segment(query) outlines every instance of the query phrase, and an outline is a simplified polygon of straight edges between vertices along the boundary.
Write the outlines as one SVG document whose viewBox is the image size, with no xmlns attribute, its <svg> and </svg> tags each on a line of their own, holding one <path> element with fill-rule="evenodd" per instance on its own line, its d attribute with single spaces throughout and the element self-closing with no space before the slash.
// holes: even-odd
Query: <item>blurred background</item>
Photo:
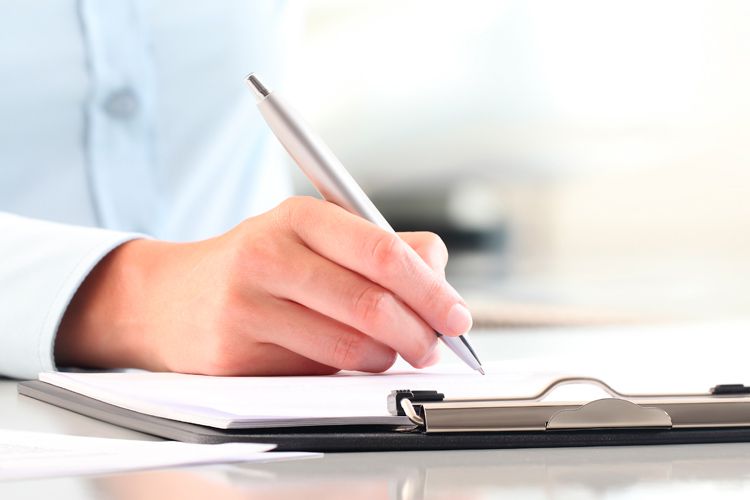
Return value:
<svg viewBox="0 0 750 500">
<path fill-rule="evenodd" d="M 444 236 L 452 255 L 448 278 L 471 302 L 482 321 L 500 313 L 506 322 L 601 320 L 628 318 L 700 319 L 746 315 L 750 310 L 750 96 L 750 3 L 742 1 L 467 1 L 391 0 L 376 2 L 320 0 L 290 3 L 289 72 L 282 89 L 314 125 L 398 230 L 430 229 Z M 294 169 L 298 192 L 312 193 L 307 181 Z"/>
</svg>

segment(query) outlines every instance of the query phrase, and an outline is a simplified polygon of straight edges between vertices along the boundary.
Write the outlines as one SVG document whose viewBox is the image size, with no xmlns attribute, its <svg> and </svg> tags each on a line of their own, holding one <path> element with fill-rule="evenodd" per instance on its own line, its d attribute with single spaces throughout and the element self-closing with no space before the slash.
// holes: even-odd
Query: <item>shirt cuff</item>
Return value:
<svg viewBox="0 0 750 500">
<path fill-rule="evenodd" d="M 61 320 L 72 298 L 87 275 L 110 251 L 124 242 L 143 237 L 139 234 L 60 224 L 0 213 L 0 232 L 3 236 L 0 249 L 0 374 L 16 378 L 35 378 L 39 372 L 55 370 L 54 355 L 55 338 Z"/>
</svg>

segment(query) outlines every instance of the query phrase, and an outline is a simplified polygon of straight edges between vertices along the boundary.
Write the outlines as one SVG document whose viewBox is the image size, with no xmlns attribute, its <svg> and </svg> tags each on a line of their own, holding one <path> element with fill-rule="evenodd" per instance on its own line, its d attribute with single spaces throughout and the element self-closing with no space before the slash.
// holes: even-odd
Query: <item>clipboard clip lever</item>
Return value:
<svg viewBox="0 0 750 500">
<path fill-rule="evenodd" d="M 444 395 L 436 391 L 416 391 L 404 390 L 392 391 L 388 398 L 388 407 L 391 414 L 406 416 L 415 424 L 428 432 L 519 431 L 587 430 L 598 429 L 638 428 L 668 429 L 673 427 L 671 416 L 663 409 L 634 403 L 630 400 L 633 396 L 620 393 L 599 379 L 588 377 L 569 377 L 559 379 L 553 382 L 536 395 L 521 398 L 465 399 L 445 399 Z M 589 384 L 599 387 L 610 396 L 585 403 L 548 403 L 543 400 L 556 388 L 570 384 Z"/>
</svg>

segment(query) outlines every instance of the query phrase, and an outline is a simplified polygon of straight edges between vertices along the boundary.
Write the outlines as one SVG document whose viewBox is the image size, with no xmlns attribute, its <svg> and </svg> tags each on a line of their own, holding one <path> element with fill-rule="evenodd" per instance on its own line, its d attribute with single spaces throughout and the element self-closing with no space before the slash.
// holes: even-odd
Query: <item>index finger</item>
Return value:
<svg viewBox="0 0 750 500">
<path fill-rule="evenodd" d="M 430 268 L 413 249 L 394 233 L 385 230 L 331 203 L 311 198 L 296 198 L 289 202 L 288 222 L 293 230 L 307 246 L 317 253 L 363 276 L 389 290 L 397 296 L 439 333 L 452 336 L 464 334 L 469 331 L 472 325 L 471 315 L 460 295 L 441 277 Z"/>
</svg>

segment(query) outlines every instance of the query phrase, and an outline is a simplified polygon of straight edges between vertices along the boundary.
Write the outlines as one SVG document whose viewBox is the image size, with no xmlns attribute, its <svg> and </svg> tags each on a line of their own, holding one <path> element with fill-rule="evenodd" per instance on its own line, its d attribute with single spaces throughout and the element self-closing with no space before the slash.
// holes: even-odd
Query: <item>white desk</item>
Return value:
<svg viewBox="0 0 750 500">
<path fill-rule="evenodd" d="M 0 498 L 59 499 L 213 499 L 332 499 L 345 498 L 390 499 L 453 498 L 575 499 L 711 498 L 747 498 L 750 493 L 750 443 L 738 444 L 604 448 L 338 454 L 330 454 L 321 459 L 245 466 L 213 466 L 84 478 L 71 478 L 0 483 Z M 531 352 L 564 356 L 584 350 L 610 357 L 617 345 L 617 359 L 636 357 L 638 366 L 664 362 L 664 369 L 712 369 L 709 365 L 738 366 L 748 349 L 741 332 L 736 335 L 715 334 L 709 341 L 689 335 L 678 343 L 673 334 L 656 337 L 626 335 L 620 332 L 572 331 L 566 335 L 553 331 L 515 331 L 474 333 L 473 341 L 484 358 L 521 357 Z M 17 395 L 14 381 L 0 381 L 0 428 L 6 428 L 122 438 L 154 439 Z M 649 356 L 642 355 L 644 342 L 649 344 Z"/>
</svg>

